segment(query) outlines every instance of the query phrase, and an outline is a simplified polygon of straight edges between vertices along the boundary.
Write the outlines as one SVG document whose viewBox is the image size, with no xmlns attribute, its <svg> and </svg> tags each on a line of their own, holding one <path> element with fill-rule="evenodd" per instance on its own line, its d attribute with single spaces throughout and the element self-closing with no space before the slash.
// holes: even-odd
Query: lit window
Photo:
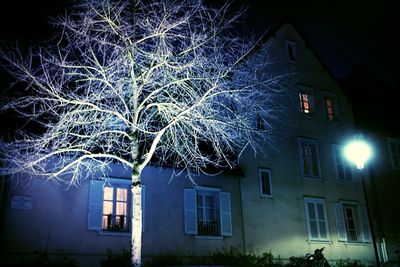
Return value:
<svg viewBox="0 0 400 267">
<path fill-rule="evenodd" d="M 259 169 L 260 186 L 261 196 L 270 196 L 272 195 L 271 180 L 271 170 L 267 169 Z"/>
<path fill-rule="evenodd" d="M 319 159 L 317 143 L 316 141 L 308 139 L 299 138 L 298 142 L 299 154 L 301 168 L 302 176 L 315 178 L 320 176 Z"/>
<path fill-rule="evenodd" d="M 112 231 L 129 231 L 128 222 L 128 216 L 127 218 L 128 210 L 128 188 L 114 187 L 110 187 L 106 186 L 108 187 L 104 187 L 103 194 L 103 207 L 102 228 L 103 230 Z"/>
<path fill-rule="evenodd" d="M 336 100 L 335 96 L 330 94 L 325 94 L 324 96 L 327 119 L 327 120 L 332 121 L 337 120 L 337 115 Z"/>
<path fill-rule="evenodd" d="M 300 108 L 301 112 L 308 114 L 309 114 L 313 111 L 312 102 L 312 94 L 310 90 L 300 90 L 299 92 Z"/>
<path fill-rule="evenodd" d="M 325 206 L 325 202 L 323 199 L 313 198 L 305 198 L 304 200 L 305 204 L 305 208 L 307 224 L 309 240 L 312 241 L 328 241 L 329 239 L 327 217 Z"/>
<path fill-rule="evenodd" d="M 292 63 L 296 63 L 297 61 L 297 54 L 296 43 L 292 41 L 287 40 L 286 42 L 286 46 L 288 61 Z"/>
<path fill-rule="evenodd" d="M 400 169 L 400 140 L 390 138 L 389 137 L 387 141 L 388 143 L 389 152 L 392 166 L 393 169 Z"/>
<path fill-rule="evenodd" d="M 336 226 L 338 234 L 339 241 L 352 242 L 371 242 L 371 235 L 368 220 L 366 207 L 362 205 L 353 204 L 349 203 L 336 203 L 335 206 Z"/>
<path fill-rule="evenodd" d="M 106 178 L 102 180 L 90 180 L 88 207 L 88 211 L 87 226 L 88 230 L 92 230 L 100 232 L 107 232 L 111 234 L 115 232 L 129 232 L 130 228 L 130 207 L 131 195 L 130 190 L 131 180 L 129 179 Z M 142 231 L 144 231 L 145 221 L 145 185 L 142 185 L 141 197 L 142 211 Z"/>
<path fill-rule="evenodd" d="M 354 181 L 353 174 L 353 169 L 350 163 L 346 160 L 345 159 L 343 153 L 343 146 L 337 145 L 333 145 L 332 147 L 333 151 L 334 159 L 336 170 L 336 176 L 339 182 L 340 181 L 348 182 L 352 182 Z"/>
<path fill-rule="evenodd" d="M 226 192 L 221 192 L 219 189 L 202 187 L 198 189 L 184 189 L 184 225 L 186 234 L 201 236 L 231 236 L 232 233 L 230 193 Z"/>
</svg>

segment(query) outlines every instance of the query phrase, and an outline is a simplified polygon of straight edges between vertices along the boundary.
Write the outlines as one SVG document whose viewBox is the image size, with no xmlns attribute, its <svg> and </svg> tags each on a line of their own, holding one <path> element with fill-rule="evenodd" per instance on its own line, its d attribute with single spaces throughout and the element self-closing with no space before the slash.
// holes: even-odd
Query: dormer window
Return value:
<svg viewBox="0 0 400 267">
<path fill-rule="evenodd" d="M 297 54 L 296 43 L 292 41 L 286 40 L 286 45 L 287 55 L 288 61 L 292 63 L 296 63 L 297 61 Z"/>
</svg>

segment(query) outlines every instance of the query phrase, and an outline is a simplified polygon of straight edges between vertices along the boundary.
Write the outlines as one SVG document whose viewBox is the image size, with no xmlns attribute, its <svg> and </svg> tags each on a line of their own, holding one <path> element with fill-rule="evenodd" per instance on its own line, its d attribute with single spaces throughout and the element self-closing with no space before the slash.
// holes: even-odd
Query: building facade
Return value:
<svg viewBox="0 0 400 267">
<path fill-rule="evenodd" d="M 270 33 L 263 46 L 268 46 L 274 57 L 274 67 L 277 72 L 295 77 L 288 85 L 284 112 L 289 119 L 282 122 L 281 133 L 275 144 L 261 144 L 261 153 L 255 154 L 246 150 L 239 159 L 240 173 L 195 177 L 196 186 L 182 174 L 178 175 L 168 168 L 150 167 L 145 169 L 142 177 L 144 188 L 142 203 L 144 212 L 143 221 L 143 259 L 162 254 L 189 255 L 205 255 L 213 251 L 235 247 L 246 253 L 253 252 L 258 253 L 269 252 L 284 259 L 294 256 L 300 256 L 324 246 L 327 260 L 354 259 L 374 263 L 374 254 L 360 178 L 354 168 L 345 161 L 341 152 L 344 144 L 355 133 L 350 104 L 338 86 L 292 25 L 285 23 Z M 40 179 L 34 180 L 27 186 L 20 186 L 13 180 L 8 183 L 5 198 L 4 218 L 1 242 L 1 257 L 8 262 L 15 262 L 24 257 L 32 256 L 32 251 L 40 251 L 52 254 L 64 254 L 78 259 L 82 266 L 94 266 L 109 248 L 116 252 L 129 248 L 129 180 L 130 174 L 118 166 L 113 166 L 108 174 L 96 177 L 77 188 L 66 190 Z M 256 51 L 252 56 L 264 56 Z"/>
</svg>

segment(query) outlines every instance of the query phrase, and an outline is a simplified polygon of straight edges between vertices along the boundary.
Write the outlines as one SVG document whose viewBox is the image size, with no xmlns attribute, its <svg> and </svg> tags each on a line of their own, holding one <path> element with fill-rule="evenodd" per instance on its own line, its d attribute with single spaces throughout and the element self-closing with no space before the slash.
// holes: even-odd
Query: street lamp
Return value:
<svg viewBox="0 0 400 267">
<path fill-rule="evenodd" d="M 372 155 L 372 149 L 370 145 L 365 141 L 362 135 L 356 135 L 354 139 L 344 146 L 344 155 L 348 160 L 356 165 L 361 177 L 362 184 L 365 201 L 372 239 L 376 263 L 379 267 L 379 257 L 375 237 L 372 221 L 367 193 L 365 184 L 365 180 L 363 171 L 365 163 L 371 159 Z"/>
</svg>

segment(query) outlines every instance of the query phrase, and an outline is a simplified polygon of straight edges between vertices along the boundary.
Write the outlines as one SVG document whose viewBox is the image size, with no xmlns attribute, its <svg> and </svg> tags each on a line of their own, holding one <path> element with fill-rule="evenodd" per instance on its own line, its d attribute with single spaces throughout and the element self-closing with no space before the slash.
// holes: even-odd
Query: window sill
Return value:
<svg viewBox="0 0 400 267">
<path fill-rule="evenodd" d="M 129 232 L 120 232 L 104 231 L 99 231 L 99 235 L 110 236 L 129 236 L 132 234 Z"/>
<path fill-rule="evenodd" d="M 265 194 L 261 194 L 260 196 L 261 198 L 272 199 L 273 198 L 272 194 L 270 195 Z"/>
<path fill-rule="evenodd" d="M 352 242 L 344 241 L 339 241 L 342 242 L 346 245 L 350 245 L 361 246 L 366 246 L 372 243 L 370 242 L 356 241 Z"/>
<path fill-rule="evenodd" d="M 331 240 L 309 240 L 311 239 L 307 240 L 308 243 L 317 244 L 330 244 L 332 243 Z"/>
<path fill-rule="evenodd" d="M 300 177 L 302 180 L 313 181 L 317 181 L 322 182 L 325 180 L 322 177 L 318 176 L 302 176 Z"/>
<path fill-rule="evenodd" d="M 195 239 L 200 239 L 215 240 L 223 240 L 223 236 L 207 236 L 195 235 Z"/>
</svg>

